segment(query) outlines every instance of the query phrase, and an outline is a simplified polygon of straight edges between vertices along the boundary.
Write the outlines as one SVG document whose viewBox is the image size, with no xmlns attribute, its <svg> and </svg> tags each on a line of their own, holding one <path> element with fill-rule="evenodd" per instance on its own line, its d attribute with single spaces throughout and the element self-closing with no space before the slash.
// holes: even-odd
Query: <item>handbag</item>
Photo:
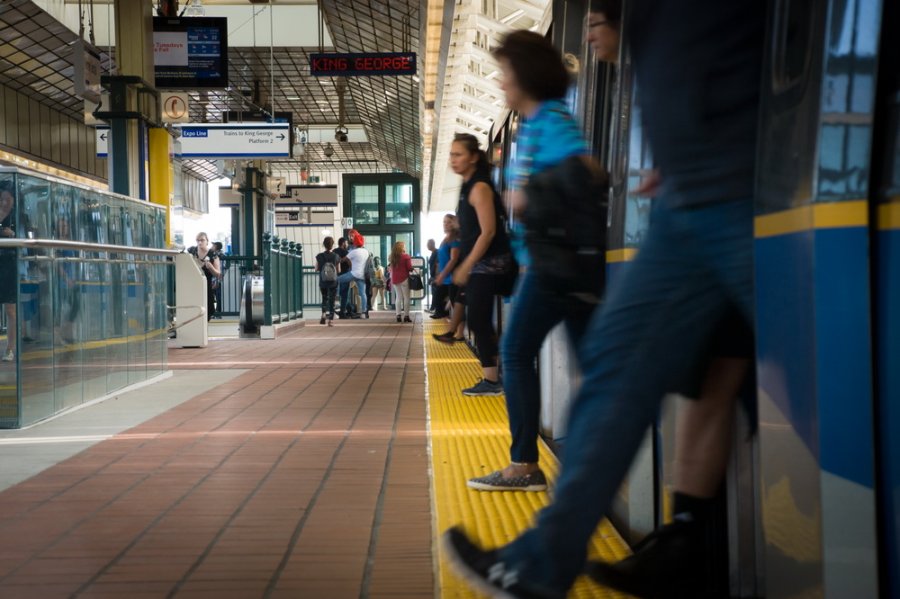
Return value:
<svg viewBox="0 0 900 599">
<path fill-rule="evenodd" d="M 424 289 L 424 286 L 422 276 L 415 270 L 410 272 L 408 276 L 409 288 L 412 291 L 420 291 Z"/>
</svg>

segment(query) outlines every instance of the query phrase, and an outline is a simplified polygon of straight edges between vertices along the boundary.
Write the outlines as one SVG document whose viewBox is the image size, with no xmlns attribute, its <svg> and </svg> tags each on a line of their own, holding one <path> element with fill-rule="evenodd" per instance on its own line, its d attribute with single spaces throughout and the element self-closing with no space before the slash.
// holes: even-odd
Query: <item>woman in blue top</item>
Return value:
<svg viewBox="0 0 900 599">
<path fill-rule="evenodd" d="M 467 481 L 470 488 L 487 491 L 504 490 L 541 491 L 547 488 L 546 479 L 538 464 L 538 441 L 540 418 L 540 388 L 535 362 L 545 338 L 558 323 L 565 322 L 572 343 L 577 345 L 591 315 L 599 300 L 599 296 L 569 293 L 527 267 L 513 302 L 510 316 L 501 343 L 501 354 L 504 371 L 503 382 L 512 437 L 510 463 L 504 469 Z M 528 31 L 517 31 L 510 34 L 495 52 L 502 72 L 502 87 L 508 106 L 522 116 L 517 145 L 517 153 L 511 166 L 513 187 L 508 199 L 516 213 L 522 213 L 526 203 L 523 189 L 531 176 L 573 157 L 589 157 L 589 151 L 578 126 L 563 101 L 569 87 L 569 76 L 558 52 L 545 37 Z M 602 287 L 603 272 L 583 272 L 584 278 L 596 277 Z M 521 263 L 527 263 L 528 246 L 517 257 Z M 580 215 L 572 213 L 571 218 L 577 221 Z"/>
<path fill-rule="evenodd" d="M 458 218 L 452 214 L 446 214 L 443 220 L 443 226 L 445 233 L 445 237 L 438 250 L 438 272 L 435 279 L 436 291 L 435 297 L 443 300 L 438 306 L 432 318 L 444 318 L 452 315 L 447 310 L 444 302 L 449 301 L 453 317 L 450 330 L 443 334 L 433 335 L 437 340 L 447 343 L 451 343 L 464 340 L 463 324 L 465 307 L 459 302 L 459 287 L 453 284 L 452 272 L 460 261 L 461 256 L 460 227 Z"/>
</svg>

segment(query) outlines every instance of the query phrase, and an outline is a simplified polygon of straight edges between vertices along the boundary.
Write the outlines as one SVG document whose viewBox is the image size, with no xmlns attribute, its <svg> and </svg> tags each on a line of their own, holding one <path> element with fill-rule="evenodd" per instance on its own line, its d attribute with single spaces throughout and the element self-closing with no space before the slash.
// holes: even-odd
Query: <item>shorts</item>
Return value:
<svg viewBox="0 0 900 599">
<path fill-rule="evenodd" d="M 17 263 L 17 257 L 14 255 L 4 255 L 0 257 L 0 304 L 15 304 L 17 300 L 18 274 Z"/>
<path fill-rule="evenodd" d="M 742 315 L 736 309 L 732 309 L 722 319 L 713 334 L 705 351 L 695 367 L 675 387 L 674 391 L 690 399 L 700 399 L 702 385 L 709 373 L 710 366 L 716 358 L 745 359 L 752 363 L 738 394 L 740 401 L 746 412 L 753 431 L 755 431 L 757 419 L 756 385 L 754 364 L 755 346 L 753 331 Z"/>
<path fill-rule="evenodd" d="M 465 305 L 465 289 L 454 284 L 449 284 L 449 297 L 452 304 L 458 304 Z"/>
</svg>

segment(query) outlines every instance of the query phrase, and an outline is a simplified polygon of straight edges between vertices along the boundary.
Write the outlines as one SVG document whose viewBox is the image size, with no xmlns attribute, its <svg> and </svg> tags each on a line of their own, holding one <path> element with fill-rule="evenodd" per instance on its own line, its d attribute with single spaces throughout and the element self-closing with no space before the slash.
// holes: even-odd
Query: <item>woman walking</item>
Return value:
<svg viewBox="0 0 900 599">
<path fill-rule="evenodd" d="M 396 322 L 402 322 L 411 323 L 409 304 L 410 300 L 409 275 L 413 269 L 411 258 L 406 252 L 405 243 L 397 240 L 393 247 L 389 259 L 390 274 L 392 286 L 395 296 Z"/>
</svg>

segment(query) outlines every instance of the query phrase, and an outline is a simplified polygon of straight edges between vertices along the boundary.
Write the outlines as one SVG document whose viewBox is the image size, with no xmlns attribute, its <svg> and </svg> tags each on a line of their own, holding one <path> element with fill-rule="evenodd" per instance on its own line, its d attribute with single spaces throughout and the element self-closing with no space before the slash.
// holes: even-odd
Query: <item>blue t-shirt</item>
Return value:
<svg viewBox="0 0 900 599">
<path fill-rule="evenodd" d="M 578 124 L 569 111 L 564 100 L 558 99 L 542 102 L 533 115 L 522 119 L 516 143 L 516 150 L 508 168 L 508 178 L 513 189 L 523 189 L 531 175 L 551 167 L 570 157 L 589 154 L 589 149 Z M 515 256 L 520 265 L 527 265 L 529 261 L 524 243 L 524 230 L 520 223 L 514 223 L 512 227 L 512 238 L 511 242 Z"/>
<path fill-rule="evenodd" d="M 437 274 L 440 274 L 450 261 L 451 259 L 451 250 L 454 248 L 459 248 L 461 244 L 460 245 L 459 239 L 448 243 L 445 239 L 441 244 L 437 251 L 438 257 L 438 270 Z M 452 282 L 452 274 L 448 274 L 443 283 L 445 285 L 450 285 Z"/>
</svg>

